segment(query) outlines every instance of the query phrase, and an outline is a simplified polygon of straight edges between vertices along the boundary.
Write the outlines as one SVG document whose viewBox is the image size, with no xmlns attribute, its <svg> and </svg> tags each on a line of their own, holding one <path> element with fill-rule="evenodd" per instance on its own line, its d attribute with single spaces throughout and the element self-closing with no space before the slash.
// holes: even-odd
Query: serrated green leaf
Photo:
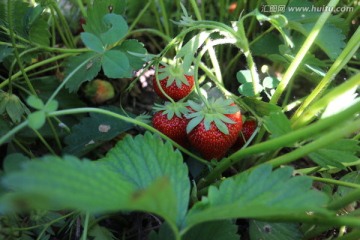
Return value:
<svg viewBox="0 0 360 240">
<path fill-rule="evenodd" d="M 306 9 L 311 9 L 315 6 L 311 3 L 307 1 L 301 0 L 294 0 L 290 1 L 284 14 L 289 21 L 289 27 L 299 32 L 305 36 L 309 34 L 315 24 L 321 13 L 320 11 L 306 11 Z M 334 24 L 340 20 L 332 15 L 322 28 L 315 40 L 315 44 L 321 48 L 332 60 L 336 59 L 341 52 L 345 45 L 344 41 L 345 37 L 341 29 L 337 28 Z M 303 10 L 301 11 L 289 11 L 290 8 Z"/>
<path fill-rule="evenodd" d="M 199 224 L 194 227 L 187 232 L 185 234 L 182 238 L 184 240 L 197 240 L 201 239 L 212 240 L 240 240 L 240 236 L 237 234 L 237 230 L 238 226 L 230 221 L 211 221 L 213 222 L 208 222 Z"/>
<path fill-rule="evenodd" d="M 105 24 L 105 26 L 108 26 L 109 30 L 105 32 L 100 34 L 100 37 L 102 41 L 105 45 L 110 45 L 115 43 L 123 38 L 126 34 L 128 30 L 128 27 L 126 22 L 122 16 L 114 14 L 106 14 L 103 18 L 103 20 Z"/>
<path fill-rule="evenodd" d="M 37 16 L 36 20 L 33 20 L 33 21 L 30 26 L 31 26 L 29 30 L 29 39 L 30 41 L 40 45 L 46 46 L 50 46 L 50 39 L 51 35 L 49 30 L 49 26 L 46 20 L 41 16 Z"/>
<path fill-rule="evenodd" d="M 242 101 L 244 101 L 246 105 L 250 107 L 253 111 L 255 111 L 257 115 L 262 117 L 271 115 L 270 114 L 270 113 L 275 112 L 281 112 L 282 108 L 278 106 L 273 104 L 261 101 L 255 98 L 244 97 L 243 99 L 242 97 Z"/>
<path fill-rule="evenodd" d="M 133 124 L 125 122 L 113 117 L 95 113 L 90 113 L 90 116 L 81 120 L 80 123 L 72 127 L 71 134 L 65 138 L 65 143 L 68 145 L 64 148 L 64 152 L 78 156 L 81 156 L 92 150 L 105 142 L 110 140 L 122 133 L 132 128 Z M 115 107 L 109 107 L 104 109 L 123 115 L 129 114 L 119 108 Z"/>
<path fill-rule="evenodd" d="M 309 154 L 310 158 L 321 167 L 328 168 L 329 166 L 333 166 L 341 169 L 345 169 L 345 166 L 341 163 L 345 163 L 357 161 L 359 159 L 356 154 L 359 150 L 359 142 L 355 140 L 347 139 L 343 139 L 339 141 L 326 147 L 318 150 Z"/>
<path fill-rule="evenodd" d="M 35 109 L 39 110 L 43 109 L 45 105 L 44 104 L 42 100 L 37 97 L 33 95 L 30 95 L 27 99 L 26 101 L 28 104 L 29 105 Z"/>
<path fill-rule="evenodd" d="M 283 112 L 279 111 L 275 112 L 271 112 L 269 116 L 264 117 L 264 125 L 267 130 L 267 131 L 271 133 L 271 137 L 274 138 L 281 136 L 290 132 L 291 132 L 291 125 L 290 121 Z"/>
<path fill-rule="evenodd" d="M 253 43 L 250 47 L 252 51 L 252 54 L 258 56 L 265 56 L 273 54 L 279 54 L 279 52 L 278 47 L 274 47 L 274 46 L 278 46 L 282 44 L 282 42 L 279 37 L 279 36 L 274 33 L 275 32 L 271 32 L 263 36 L 257 41 Z"/>
<path fill-rule="evenodd" d="M 78 90 L 81 84 L 86 81 L 89 81 L 95 78 L 101 69 L 101 55 L 95 52 L 89 52 L 74 57 L 70 57 L 65 64 L 65 74 L 69 79 L 65 85 L 67 89 L 68 88 L 70 92 L 74 92 Z"/>
<path fill-rule="evenodd" d="M 252 220 L 251 219 L 249 228 L 250 240 L 260 240 L 258 239 L 267 240 L 286 240 L 290 239 L 295 240 L 299 240 L 303 239 L 303 235 L 299 229 L 299 225 L 298 224 L 286 223 L 270 223 Z"/>
<path fill-rule="evenodd" d="M 190 185 L 187 168 L 183 163 L 180 151 L 174 151 L 172 145 L 168 142 L 164 143 L 161 139 L 156 136 L 146 132 L 144 136 L 139 135 L 134 138 L 128 136 L 122 141 L 117 144 L 114 148 L 110 150 L 106 156 L 101 162 L 110 167 L 116 172 L 122 175 L 127 181 L 131 182 L 140 189 L 146 189 L 151 183 L 160 178 L 164 178 L 169 180 L 169 186 L 174 195 L 174 202 L 170 201 L 172 196 L 164 196 L 164 199 L 159 198 L 159 202 L 154 205 L 149 204 L 148 208 L 158 213 L 160 209 L 170 220 L 175 221 L 179 227 L 182 223 L 187 210 L 189 201 Z M 160 189 L 154 189 L 156 195 Z"/>
<path fill-rule="evenodd" d="M 16 192 L 23 200 L 41 209 L 52 208 L 62 209 L 69 208 L 92 212 L 112 211 L 121 209 L 123 207 L 129 206 L 129 200 L 132 194 L 135 190 L 135 186 L 127 181 L 118 174 L 111 170 L 107 166 L 102 165 L 86 160 L 81 161 L 74 157 L 70 156 L 66 156 L 62 159 L 55 156 L 47 156 L 37 160 L 26 163 L 21 171 L 6 175 L 2 180 L 2 184 Z"/>
<path fill-rule="evenodd" d="M 327 54 L 330 59 L 335 60 L 340 54 L 345 46 L 345 36 L 340 29 L 337 28 L 333 25 L 328 23 L 324 25 L 315 41 L 316 44 Z M 311 31 L 312 29 L 315 24 L 313 23 L 306 23 L 308 24 L 303 24 L 303 26 L 305 30 L 307 36 Z"/>
<path fill-rule="evenodd" d="M 86 47 L 94 51 L 99 53 L 103 53 L 105 50 L 105 49 L 101 40 L 95 35 L 91 33 L 86 32 L 82 32 L 80 35 L 81 40 L 82 40 Z"/>
<path fill-rule="evenodd" d="M 2 103 L 0 103 L 0 112 L 1 112 L 4 105 L 6 107 L 6 111 L 8 114 L 11 120 L 16 123 L 16 122 L 20 122 L 23 115 L 24 114 L 28 114 L 29 112 L 28 108 L 27 108 L 19 98 L 19 97 L 13 94 L 10 94 L 4 93 L 8 95 L 2 100 Z"/>
<path fill-rule="evenodd" d="M 30 127 L 36 130 L 39 129 L 45 124 L 46 116 L 45 112 L 43 110 L 39 110 L 39 111 L 34 112 L 30 114 L 29 113 L 28 119 L 28 123 L 29 127 Z"/>
<path fill-rule="evenodd" d="M 288 216 L 296 214 L 300 214 L 308 211 L 327 212 L 323 207 L 328 200 L 326 195 L 321 192 L 312 190 L 312 180 L 306 176 L 292 177 L 293 168 L 288 167 L 284 167 L 271 172 L 271 165 L 261 165 L 249 173 L 245 172 L 234 177 L 225 179 L 218 187 L 210 186 L 208 192 L 208 196 L 203 198 L 200 202 L 196 203 L 189 212 L 186 219 L 186 226 L 190 227 L 200 223 L 214 220 L 244 218 L 250 218 L 255 219 L 264 217 L 281 216 Z"/>
<path fill-rule="evenodd" d="M 100 37 L 102 33 L 109 29 L 109 28 L 102 19 L 106 15 L 111 13 L 116 14 L 123 14 L 125 10 L 126 5 L 126 1 L 124 0 L 103 0 L 99 1 L 93 1 L 93 4 L 88 6 L 86 22 L 86 25 L 84 25 L 84 31 L 92 33 L 99 37 Z"/>
<path fill-rule="evenodd" d="M 129 73 L 130 66 L 129 61 L 125 54 L 123 52 L 116 50 L 110 50 L 105 52 L 103 56 L 102 67 L 106 76 L 110 78 L 115 78 L 130 77 L 132 74 L 131 70 Z"/>
<path fill-rule="evenodd" d="M 137 70 L 141 68 L 145 62 L 142 57 L 140 57 L 133 54 L 135 53 L 142 54 L 146 54 L 146 49 L 144 48 L 144 44 L 134 39 L 129 39 L 131 40 L 125 40 L 121 45 L 114 48 L 114 50 L 119 50 L 123 52 L 127 57 L 129 59 L 129 63 L 131 68 L 133 68 L 128 71 L 129 72 L 132 70 Z"/>
</svg>

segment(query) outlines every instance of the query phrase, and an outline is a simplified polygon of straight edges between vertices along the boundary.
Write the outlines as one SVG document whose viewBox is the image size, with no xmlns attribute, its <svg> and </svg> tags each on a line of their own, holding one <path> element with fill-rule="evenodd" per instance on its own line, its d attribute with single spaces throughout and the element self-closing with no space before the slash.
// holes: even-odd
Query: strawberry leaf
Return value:
<svg viewBox="0 0 360 240">
<path fill-rule="evenodd" d="M 159 138 L 146 132 L 144 136 L 139 135 L 135 137 L 127 136 L 108 152 L 105 158 L 98 161 L 80 160 L 72 156 L 66 156 L 62 158 L 55 156 L 46 156 L 41 159 L 26 162 L 21 170 L 9 173 L 1 179 L 1 183 L 13 192 L 6 195 L 6 200 L 14 203 L 20 201 L 31 207 L 38 209 L 76 209 L 93 213 L 101 213 L 111 211 L 145 211 L 157 214 L 173 224 L 181 225 L 188 206 L 190 189 L 190 183 L 187 168 L 182 161 L 182 156 L 179 151 L 175 151 L 169 142 L 165 143 Z M 0 202 L 4 203 L 3 196 Z"/>
<path fill-rule="evenodd" d="M 181 239 L 186 240 L 196 240 L 200 239 L 213 240 L 240 240 L 240 236 L 237 233 L 237 228 L 238 228 L 236 224 L 231 222 L 232 221 L 213 221 L 211 222 L 202 223 L 198 225 L 197 225 L 184 234 L 183 238 Z"/>
<path fill-rule="evenodd" d="M 270 223 L 252 220 L 251 219 L 249 229 L 250 239 L 274 240 L 286 240 L 290 239 L 295 240 L 299 240 L 303 239 L 303 235 L 299 229 L 299 225 L 298 224 L 288 223 Z"/>
<path fill-rule="evenodd" d="M 70 92 L 74 92 L 77 91 L 81 84 L 86 81 L 89 81 L 95 78 L 99 72 L 101 68 L 101 55 L 95 52 L 89 52 L 73 57 L 69 58 L 65 65 L 65 75 L 69 78 L 65 86 L 69 89 Z"/>
<path fill-rule="evenodd" d="M 42 209 L 51 208 L 75 208 L 81 210 L 94 212 L 116 210 L 127 204 L 131 195 L 135 191 L 135 186 L 107 167 L 103 165 L 96 164 L 87 160 L 81 161 L 73 156 L 65 156 L 63 159 L 55 156 L 47 156 L 40 159 L 26 163 L 21 171 L 11 173 L 5 176 L 2 180 L 2 184 L 16 192 L 20 198 L 29 203 Z"/>
<path fill-rule="evenodd" d="M 136 70 L 142 68 L 142 67 L 145 62 L 142 57 L 135 55 L 136 54 L 141 54 L 145 55 L 147 51 L 144 47 L 144 44 L 134 39 L 128 39 L 130 40 L 125 40 L 121 45 L 114 48 L 112 49 L 115 50 L 119 50 L 123 52 L 127 57 L 129 60 L 130 67 L 128 71 L 129 72 L 130 72 L 134 69 Z"/>
<path fill-rule="evenodd" d="M 46 117 L 45 111 L 41 110 L 34 112 L 29 115 L 28 118 L 28 123 L 29 127 L 30 127 L 36 130 L 41 128 L 45 123 Z"/>
<path fill-rule="evenodd" d="M 109 151 L 105 158 L 101 162 L 123 176 L 128 181 L 132 183 L 140 189 L 147 189 L 151 183 L 160 178 L 166 178 L 169 182 L 169 187 L 173 190 L 172 193 L 159 200 L 159 202 L 152 206 L 150 204 L 147 210 L 156 212 L 154 208 L 161 207 L 167 216 L 171 216 L 170 218 L 175 221 L 175 217 L 178 225 L 182 224 L 188 205 L 189 201 L 190 185 L 187 168 L 182 162 L 182 158 L 180 152 L 174 151 L 172 145 L 168 142 L 164 144 L 162 140 L 147 132 L 143 137 L 139 135 L 134 138 L 130 137 L 126 137 L 123 141 L 119 142 L 113 149 Z M 174 194 L 175 202 L 168 202 L 168 198 Z M 155 193 L 159 192 L 159 189 L 154 189 Z"/>
<path fill-rule="evenodd" d="M 114 78 L 131 77 L 131 72 L 128 71 L 130 67 L 129 61 L 125 54 L 123 52 L 115 50 L 109 50 L 104 53 L 102 61 L 102 67 L 106 76 L 110 78 Z"/>
<path fill-rule="evenodd" d="M 105 142 L 110 140 L 114 138 L 118 135 L 132 128 L 133 124 L 125 122 L 113 117 L 95 113 L 90 113 L 90 116 L 81 120 L 80 123 L 72 127 L 71 134 L 65 138 L 65 143 L 68 145 L 64 148 L 64 152 L 68 154 L 72 154 L 78 156 L 83 156 L 83 155 L 99 146 Z M 129 114 L 122 111 L 120 108 L 112 107 L 110 107 L 105 109 L 122 115 Z"/>
<path fill-rule="evenodd" d="M 95 35 L 91 33 L 86 32 L 82 32 L 80 35 L 81 39 L 87 48 L 88 48 L 94 51 L 99 53 L 103 53 L 105 50 L 103 44 L 99 38 Z"/>
<path fill-rule="evenodd" d="M 279 111 L 275 112 L 271 112 L 269 116 L 264 117 L 264 125 L 268 132 L 270 132 L 272 138 L 275 138 L 285 134 L 291 132 L 291 124 L 289 120 L 283 112 Z"/>
<path fill-rule="evenodd" d="M 294 0 L 289 2 L 289 3 L 284 14 L 289 22 L 289 28 L 299 32 L 305 36 L 309 34 L 315 24 L 321 13 L 322 12 L 316 11 L 307 11 L 307 9 L 312 9 L 313 7 L 317 8 L 313 4 L 307 1 L 301 0 Z M 315 44 L 321 48 L 332 60 L 336 59 L 341 52 L 345 45 L 344 40 L 345 40 L 345 36 L 340 28 L 336 27 L 339 25 L 339 20 L 344 22 L 344 20 L 334 16 L 331 16 L 325 24 L 319 33 L 319 34 L 315 40 Z M 295 7 L 303 11 L 290 11 L 291 8 L 295 10 Z M 335 26 L 334 24 L 338 24 Z"/>
<path fill-rule="evenodd" d="M 100 37 L 105 46 L 113 44 L 122 39 L 126 34 L 128 30 L 128 27 L 126 22 L 122 16 L 114 14 L 106 14 L 103 18 L 105 25 L 110 27 L 108 31 L 101 33 Z"/>
<path fill-rule="evenodd" d="M 261 165 L 249 173 L 247 172 L 240 174 L 235 177 L 225 179 L 219 187 L 209 186 L 208 195 L 199 202 L 195 204 L 186 217 L 186 226 L 189 228 L 199 223 L 222 219 L 249 218 L 255 219 L 264 217 L 291 216 L 309 211 L 313 211 L 325 213 L 328 211 L 323 208 L 328 199 L 326 195 L 321 192 L 312 190 L 312 180 L 305 176 L 292 177 L 293 168 L 288 167 L 284 167 L 271 172 L 271 165 Z"/>
<path fill-rule="evenodd" d="M 329 166 L 333 166 L 341 169 L 345 169 L 345 166 L 341 163 L 345 163 L 357 161 L 359 159 L 357 154 L 360 150 L 359 142 L 355 140 L 347 139 L 343 139 L 339 141 L 326 147 L 309 154 L 309 157 L 316 163 L 320 166 L 325 168 L 329 168 Z"/>
<path fill-rule="evenodd" d="M 85 31 L 88 32 L 92 33 L 100 38 L 101 34 L 109 30 L 110 27 L 107 24 L 106 20 L 104 21 L 100 21 L 103 20 L 105 15 L 110 14 L 118 14 L 120 15 L 124 13 L 126 5 L 126 2 L 123 0 L 102 0 L 100 1 L 93 1 L 93 3 L 88 6 L 86 22 L 86 25 L 83 26 Z"/>
<path fill-rule="evenodd" d="M 4 92 L 0 91 L 0 114 L 6 112 L 10 118 L 12 122 L 16 123 L 21 121 L 21 117 L 25 114 L 29 114 L 30 112 L 23 102 L 21 101 L 17 95 Z"/>
</svg>

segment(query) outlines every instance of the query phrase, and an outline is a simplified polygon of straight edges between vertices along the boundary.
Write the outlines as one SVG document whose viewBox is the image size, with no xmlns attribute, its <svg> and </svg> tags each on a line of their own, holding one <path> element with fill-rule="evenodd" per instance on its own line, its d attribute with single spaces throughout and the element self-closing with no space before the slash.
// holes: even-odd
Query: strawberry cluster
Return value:
<svg viewBox="0 0 360 240">
<path fill-rule="evenodd" d="M 155 76 L 153 80 L 155 92 L 162 98 L 172 100 L 171 102 L 167 101 L 162 105 L 155 105 L 155 113 L 152 120 L 153 126 L 179 144 L 186 148 L 191 147 L 197 151 L 207 160 L 224 158 L 228 151 L 242 136 L 241 132 L 243 123 L 240 109 L 236 106 L 232 100 L 222 99 L 210 99 L 205 103 L 200 104 L 193 101 L 182 101 L 192 92 L 194 85 L 194 78 L 190 75 L 185 74 L 178 66 L 160 66 L 158 70 L 158 80 Z"/>
</svg>

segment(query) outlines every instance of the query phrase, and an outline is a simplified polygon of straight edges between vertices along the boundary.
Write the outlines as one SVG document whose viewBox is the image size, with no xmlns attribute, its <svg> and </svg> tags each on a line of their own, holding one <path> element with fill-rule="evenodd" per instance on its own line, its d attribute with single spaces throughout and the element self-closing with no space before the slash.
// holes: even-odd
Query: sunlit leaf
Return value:
<svg viewBox="0 0 360 240">
<path fill-rule="evenodd" d="M 233 178 L 227 178 L 221 183 L 219 187 L 211 186 L 209 188 L 207 197 L 203 197 L 201 201 L 195 204 L 189 212 L 187 216 L 186 221 L 188 227 L 204 222 L 224 219 L 247 218 L 251 218 L 255 219 L 263 217 L 280 216 L 290 216 L 296 214 L 300 214 L 308 211 L 327 212 L 323 207 L 327 201 L 327 196 L 319 191 L 311 190 L 312 182 L 310 178 L 304 176 L 292 177 L 293 168 L 288 167 L 284 167 L 271 172 L 271 165 L 261 165 L 249 173 L 245 172 Z M 312 198 L 312 202 L 307 200 Z"/>
</svg>

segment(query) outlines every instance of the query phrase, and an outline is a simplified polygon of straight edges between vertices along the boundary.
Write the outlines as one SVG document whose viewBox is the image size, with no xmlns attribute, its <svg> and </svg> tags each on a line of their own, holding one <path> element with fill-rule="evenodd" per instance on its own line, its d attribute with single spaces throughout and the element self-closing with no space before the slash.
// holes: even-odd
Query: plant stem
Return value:
<svg viewBox="0 0 360 240">
<path fill-rule="evenodd" d="M 354 184 L 356 183 L 342 181 L 329 178 L 323 178 L 311 176 L 308 176 L 315 181 L 320 182 L 332 184 L 340 186 L 343 186 L 353 188 L 360 189 L 360 184 Z"/>
<path fill-rule="evenodd" d="M 16 47 L 16 42 L 15 42 L 13 26 L 12 12 L 12 5 L 11 0 L 8 0 L 7 6 L 8 16 L 8 21 L 9 27 L 10 37 L 14 50 L 15 57 L 17 61 L 20 68 L 20 70 L 24 77 L 31 92 L 36 96 L 37 96 L 37 94 L 29 79 L 28 78 L 24 69 L 24 67 L 20 58 L 19 53 Z M 9 82 L 11 83 L 11 75 L 9 78 Z M 10 84 L 10 92 L 12 91 L 12 87 Z"/>
<path fill-rule="evenodd" d="M 87 13 L 83 3 L 82 0 L 76 0 L 76 2 L 80 10 L 83 17 L 87 17 Z"/>
<path fill-rule="evenodd" d="M 251 155 L 273 150 L 292 144 L 298 141 L 306 139 L 319 133 L 332 126 L 336 126 L 352 117 L 353 115 L 358 113 L 360 109 L 360 101 L 352 106 L 341 112 L 335 115 L 321 120 L 308 126 L 296 130 L 284 135 L 277 138 L 272 139 L 268 141 L 260 143 L 238 151 L 233 154 L 227 158 L 224 159 L 207 175 L 202 183 L 206 186 L 212 183 L 216 179 L 220 177 L 223 172 L 231 166 L 239 162 L 246 157 Z M 337 132 L 340 130 L 336 129 L 335 131 Z"/>
<path fill-rule="evenodd" d="M 327 20 L 331 15 L 331 11 L 324 11 L 320 16 L 316 23 L 297 54 L 285 73 L 281 81 L 275 91 L 275 92 L 270 101 L 270 103 L 276 104 L 281 96 L 283 92 L 294 75 L 300 64 L 314 42 L 319 33 Z M 330 9 L 334 8 L 340 0 L 331 0 L 327 6 Z"/>
<path fill-rule="evenodd" d="M 163 23 L 165 31 L 165 34 L 169 36 L 171 36 L 169 24 L 168 20 L 167 11 L 165 7 L 164 0 L 159 0 L 160 8 L 162 13 Z"/>
<path fill-rule="evenodd" d="M 347 44 L 345 48 L 339 56 L 335 61 L 324 77 L 314 90 L 310 94 L 301 105 L 294 114 L 291 119 L 292 122 L 296 121 L 313 102 L 316 101 L 330 84 L 334 77 L 339 73 L 352 57 L 356 52 L 360 46 L 360 26 L 353 35 Z"/>
<path fill-rule="evenodd" d="M 84 227 L 82 237 L 81 239 L 83 240 L 87 240 L 87 236 L 89 223 L 89 219 L 90 215 L 88 211 L 87 213 L 86 211 L 85 218 L 83 226 Z"/>
<path fill-rule="evenodd" d="M 147 3 L 140 12 L 134 20 L 130 26 L 128 30 L 128 33 L 130 33 L 134 28 L 144 14 L 148 9 L 152 3 L 152 1 L 148 1 Z M 157 31 L 158 30 L 152 29 L 153 30 Z"/>
<path fill-rule="evenodd" d="M 56 155 L 57 155 L 50 145 L 47 142 L 44 138 L 40 133 L 40 132 L 34 129 L 32 129 L 37 136 L 43 144 L 48 150 L 51 154 Z"/>
<path fill-rule="evenodd" d="M 0 138 L 0 146 L 13 136 L 18 132 L 24 128 L 28 125 L 28 121 L 26 120 L 15 127 L 13 128 Z"/>
<path fill-rule="evenodd" d="M 49 98 L 45 105 L 45 107 L 55 98 L 60 91 L 74 74 L 85 65 L 92 59 L 99 56 L 95 55 L 90 57 L 77 66 L 72 72 L 67 75 L 67 76 L 53 93 Z"/>
<path fill-rule="evenodd" d="M 313 171 L 319 167 L 309 167 L 311 168 L 307 168 L 299 169 L 295 170 L 295 172 L 305 175 L 312 174 L 310 173 L 315 172 Z M 349 163 L 341 163 L 346 167 L 348 167 L 360 165 L 360 160 L 357 161 Z M 321 168 L 316 171 L 317 172 L 328 171 L 337 170 L 337 168 L 330 166 L 328 167 L 330 168 Z"/>
<path fill-rule="evenodd" d="M 161 132 L 145 123 L 133 118 L 121 115 L 104 109 L 96 108 L 91 108 L 87 107 L 89 108 L 78 108 L 62 110 L 53 112 L 48 114 L 48 116 L 59 116 L 72 114 L 87 113 L 91 112 L 98 113 L 114 117 L 121 120 L 137 125 L 146 129 L 147 130 L 157 134 L 164 139 L 171 142 L 173 145 L 188 155 L 192 157 L 202 163 L 206 165 L 207 165 L 211 164 L 206 160 L 199 157 L 175 142 L 167 136 Z"/>
<path fill-rule="evenodd" d="M 298 128 L 299 126 L 303 126 L 308 123 L 315 118 L 317 114 L 320 110 L 324 108 L 333 100 L 339 96 L 354 88 L 355 88 L 360 85 L 360 73 L 350 78 L 349 80 L 334 88 L 323 97 L 317 101 L 302 114 L 301 117 L 297 118 L 295 122 L 291 123 L 293 128 Z"/>
<path fill-rule="evenodd" d="M 202 20 L 202 18 L 200 12 L 200 11 L 196 2 L 194 1 L 196 0 L 190 0 L 190 3 L 194 11 L 195 15 L 198 20 Z M 202 4 L 204 4 L 203 2 Z"/>
<path fill-rule="evenodd" d="M 32 152 L 25 148 L 25 146 L 15 138 L 12 140 L 23 152 L 24 152 L 31 158 L 35 158 L 35 156 Z"/>
<path fill-rule="evenodd" d="M 52 4 L 50 4 L 50 8 L 53 9 L 59 18 L 63 29 L 65 30 L 65 37 L 67 38 L 68 42 L 68 48 L 75 48 L 74 40 L 69 26 L 57 3 L 56 0 L 53 0 Z"/>
<path fill-rule="evenodd" d="M 24 71 L 27 72 L 47 64 L 58 60 L 61 59 L 74 55 L 75 54 L 66 53 L 68 54 L 64 54 L 53 57 L 40 62 L 34 64 L 25 68 Z M 9 85 L 9 79 L 7 79 L 0 83 L 0 89 L 1 89 L 7 85 L 8 83 Z M 15 78 L 21 75 L 23 73 L 20 71 L 16 73 L 11 77 Z"/>
<path fill-rule="evenodd" d="M 344 207 L 353 202 L 355 202 L 359 200 L 360 198 L 360 189 L 358 189 L 350 192 L 342 198 L 334 200 L 326 207 L 331 210 L 338 210 Z"/>
<path fill-rule="evenodd" d="M 278 167 L 282 165 L 287 164 L 307 155 L 308 154 L 321 148 L 325 147 L 330 144 L 356 131 L 360 130 L 360 120 L 355 121 L 347 123 L 346 125 L 342 126 L 342 128 L 338 128 L 322 136 L 316 140 L 295 150 L 291 152 L 266 162 L 270 164 L 274 167 Z"/>
</svg>

